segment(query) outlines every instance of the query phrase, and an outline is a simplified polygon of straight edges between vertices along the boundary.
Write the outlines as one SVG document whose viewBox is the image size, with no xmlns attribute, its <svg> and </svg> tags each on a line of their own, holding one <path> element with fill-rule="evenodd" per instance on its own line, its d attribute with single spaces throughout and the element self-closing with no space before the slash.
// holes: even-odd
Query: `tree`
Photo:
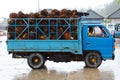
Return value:
<svg viewBox="0 0 120 80">
<path fill-rule="evenodd" d="M 120 5 L 120 0 L 118 0 L 117 1 Z"/>
</svg>

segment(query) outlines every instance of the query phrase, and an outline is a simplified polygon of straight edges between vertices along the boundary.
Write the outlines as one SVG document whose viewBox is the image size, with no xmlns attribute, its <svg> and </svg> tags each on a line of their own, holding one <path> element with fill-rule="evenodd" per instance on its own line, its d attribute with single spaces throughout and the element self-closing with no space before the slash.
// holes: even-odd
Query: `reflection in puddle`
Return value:
<svg viewBox="0 0 120 80">
<path fill-rule="evenodd" d="M 44 67 L 43 69 L 37 70 L 32 70 L 27 74 L 25 74 L 17 75 L 15 79 L 13 80 L 115 80 L 114 77 L 114 75 L 112 71 L 102 71 L 101 69 L 101 71 L 98 69 L 88 69 L 90 68 L 81 69 L 78 71 L 64 72 L 59 72 L 55 70 L 46 70 L 48 69 Z"/>
</svg>

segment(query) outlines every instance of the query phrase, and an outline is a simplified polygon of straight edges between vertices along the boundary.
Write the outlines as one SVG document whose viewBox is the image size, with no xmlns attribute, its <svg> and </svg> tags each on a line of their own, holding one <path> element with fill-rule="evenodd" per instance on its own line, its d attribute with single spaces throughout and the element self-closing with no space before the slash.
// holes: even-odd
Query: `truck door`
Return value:
<svg viewBox="0 0 120 80">
<path fill-rule="evenodd" d="M 100 25 L 92 25 L 94 26 L 90 25 L 91 26 L 87 25 L 84 27 L 82 28 L 84 28 L 83 31 L 83 49 L 85 50 L 89 50 L 87 51 L 92 50 L 99 51 L 102 55 L 103 58 L 111 58 L 112 56 L 112 46 L 113 44 L 112 41 L 113 43 L 112 39 L 112 37 L 111 39 L 109 35 L 108 35 L 106 30 L 104 29 L 106 28 Z M 92 28 L 93 29 L 91 33 L 88 32 L 92 30 L 89 30 Z"/>
</svg>

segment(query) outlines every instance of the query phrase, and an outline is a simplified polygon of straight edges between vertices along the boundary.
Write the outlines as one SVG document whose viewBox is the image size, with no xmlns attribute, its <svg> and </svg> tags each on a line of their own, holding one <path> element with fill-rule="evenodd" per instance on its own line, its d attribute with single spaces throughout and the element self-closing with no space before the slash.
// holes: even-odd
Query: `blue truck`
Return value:
<svg viewBox="0 0 120 80">
<path fill-rule="evenodd" d="M 96 21 L 86 20 L 82 18 L 11 18 L 10 20 L 14 22 L 11 25 L 8 21 L 8 34 L 7 47 L 9 54 L 12 54 L 12 57 L 15 58 L 27 58 L 28 65 L 33 69 L 38 69 L 44 66 L 46 60 L 48 60 L 56 62 L 61 62 L 80 61 L 84 61 L 86 65 L 86 67 L 94 68 L 98 68 L 101 64 L 103 60 L 105 60 L 109 59 L 114 60 L 115 41 L 114 39 L 104 25 Z M 94 34 L 93 36 L 89 36 L 88 34 L 91 27 L 93 30 L 92 34 Z M 22 21 L 22 24 L 16 22 L 21 21 Z M 10 27 L 12 30 L 9 31 Z M 34 24 L 31 22 L 34 21 Z M 20 31 L 21 29 L 22 27 L 22 31 Z M 53 21 L 54 23 L 54 24 L 52 23 Z M 44 24 L 42 23 L 45 22 Z"/>
</svg>

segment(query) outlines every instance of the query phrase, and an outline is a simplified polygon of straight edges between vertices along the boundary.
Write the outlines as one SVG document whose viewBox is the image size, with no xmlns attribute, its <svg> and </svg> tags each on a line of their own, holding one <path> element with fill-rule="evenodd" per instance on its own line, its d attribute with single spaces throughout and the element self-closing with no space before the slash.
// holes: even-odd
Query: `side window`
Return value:
<svg viewBox="0 0 120 80">
<path fill-rule="evenodd" d="M 120 24 L 118 27 L 118 31 L 120 31 Z"/>
<path fill-rule="evenodd" d="M 105 29 L 99 26 L 89 26 L 88 29 L 88 36 L 91 37 L 107 37 L 107 35 L 105 31 L 103 30 Z"/>
<path fill-rule="evenodd" d="M 90 37 L 94 37 L 94 27 L 90 26 L 88 28 L 88 36 Z"/>
</svg>

